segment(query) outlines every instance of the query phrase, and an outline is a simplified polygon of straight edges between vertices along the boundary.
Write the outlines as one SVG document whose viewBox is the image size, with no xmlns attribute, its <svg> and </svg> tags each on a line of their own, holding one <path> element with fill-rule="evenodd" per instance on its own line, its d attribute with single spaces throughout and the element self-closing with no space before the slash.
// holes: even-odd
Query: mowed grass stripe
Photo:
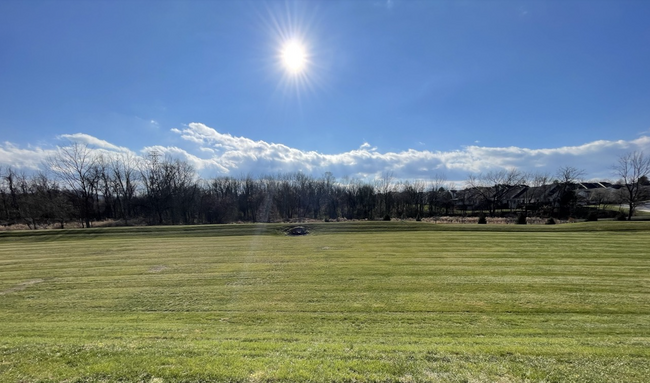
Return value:
<svg viewBox="0 0 650 383">
<path fill-rule="evenodd" d="M 92 235 L 73 233 L 63 241 L 39 232 L 33 242 L 27 234 L 0 238 L 0 332 L 1 374 L 10 381 L 104 380 L 227 381 L 643 381 L 647 377 L 650 340 L 650 261 L 646 248 L 650 235 L 649 225 L 629 225 L 626 232 L 608 223 L 565 225 L 554 227 L 452 229 L 391 222 L 311 225 L 312 235 L 295 238 L 282 236 L 282 225 L 238 227 L 211 227 L 153 230 L 96 230 Z"/>
</svg>

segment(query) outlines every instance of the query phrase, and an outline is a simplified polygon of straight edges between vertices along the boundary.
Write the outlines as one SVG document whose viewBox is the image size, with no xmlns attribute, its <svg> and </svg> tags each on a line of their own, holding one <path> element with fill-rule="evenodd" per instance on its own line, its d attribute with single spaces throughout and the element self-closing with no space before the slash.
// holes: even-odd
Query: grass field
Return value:
<svg viewBox="0 0 650 383">
<path fill-rule="evenodd" d="M 650 222 L 597 222 L 549 226 L 479 225 L 438 225 L 414 222 L 314 223 L 309 236 L 289 237 L 282 234 L 283 225 L 242 225 L 126 228 L 0 233 L 0 382 L 172 381 L 456 382 L 644 382 L 650 375 Z"/>
</svg>

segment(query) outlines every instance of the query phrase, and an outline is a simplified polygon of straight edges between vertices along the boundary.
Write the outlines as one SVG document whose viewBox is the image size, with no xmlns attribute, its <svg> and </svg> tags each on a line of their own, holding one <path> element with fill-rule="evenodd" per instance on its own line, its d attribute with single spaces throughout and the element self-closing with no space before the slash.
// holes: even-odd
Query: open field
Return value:
<svg viewBox="0 0 650 383">
<path fill-rule="evenodd" d="M 283 225 L 225 225 L 221 226 L 114 228 L 79 230 L 0 233 L 0 382 L 80 381 L 232 381 L 253 382 L 274 381 L 517 382 L 521 381 L 574 382 L 647 381 L 650 371 L 650 222 L 597 222 L 549 226 L 479 225 L 437 225 L 420 222 L 360 222 L 310 224 L 311 235 L 291 238 L 282 234 Z"/>
</svg>

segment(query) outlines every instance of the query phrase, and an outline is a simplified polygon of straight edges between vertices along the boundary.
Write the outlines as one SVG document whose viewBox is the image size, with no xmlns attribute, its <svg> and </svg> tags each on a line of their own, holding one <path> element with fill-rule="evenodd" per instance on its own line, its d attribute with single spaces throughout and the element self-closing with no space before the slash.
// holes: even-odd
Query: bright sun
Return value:
<svg viewBox="0 0 650 383">
<path fill-rule="evenodd" d="M 286 70 L 294 74 L 298 74 L 304 70 L 307 64 L 307 56 L 306 51 L 303 45 L 296 41 L 288 41 L 283 47 L 281 53 L 282 62 Z"/>
</svg>

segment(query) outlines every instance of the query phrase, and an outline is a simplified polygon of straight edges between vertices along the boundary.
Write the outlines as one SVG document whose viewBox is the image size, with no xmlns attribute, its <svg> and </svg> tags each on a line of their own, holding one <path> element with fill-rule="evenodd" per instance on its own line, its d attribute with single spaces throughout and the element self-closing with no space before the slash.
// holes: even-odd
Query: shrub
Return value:
<svg viewBox="0 0 650 383">
<path fill-rule="evenodd" d="M 390 221 L 391 219 L 391 218 L 389 214 L 386 214 L 383 218 L 384 221 Z"/>
<path fill-rule="evenodd" d="M 416 221 L 419 222 L 422 220 L 419 214 L 418 214 L 416 218 Z"/>
<path fill-rule="evenodd" d="M 622 212 L 618 212 L 618 214 L 616 216 L 616 220 L 619 221 L 625 221 L 627 220 L 627 216 L 626 214 Z"/>
<path fill-rule="evenodd" d="M 481 213 L 478 218 L 478 224 L 487 224 L 487 222 L 485 214 Z"/>
<path fill-rule="evenodd" d="M 590 211 L 586 218 L 586 221 L 597 221 L 598 219 L 598 215 L 597 211 Z"/>
<path fill-rule="evenodd" d="M 517 218 L 516 224 L 523 224 L 523 225 L 527 224 L 527 218 L 525 214 L 523 213 L 521 213 Z"/>
<path fill-rule="evenodd" d="M 545 224 L 549 225 L 553 225 L 556 224 L 555 220 L 551 217 L 549 218 L 548 218 Z"/>
</svg>

